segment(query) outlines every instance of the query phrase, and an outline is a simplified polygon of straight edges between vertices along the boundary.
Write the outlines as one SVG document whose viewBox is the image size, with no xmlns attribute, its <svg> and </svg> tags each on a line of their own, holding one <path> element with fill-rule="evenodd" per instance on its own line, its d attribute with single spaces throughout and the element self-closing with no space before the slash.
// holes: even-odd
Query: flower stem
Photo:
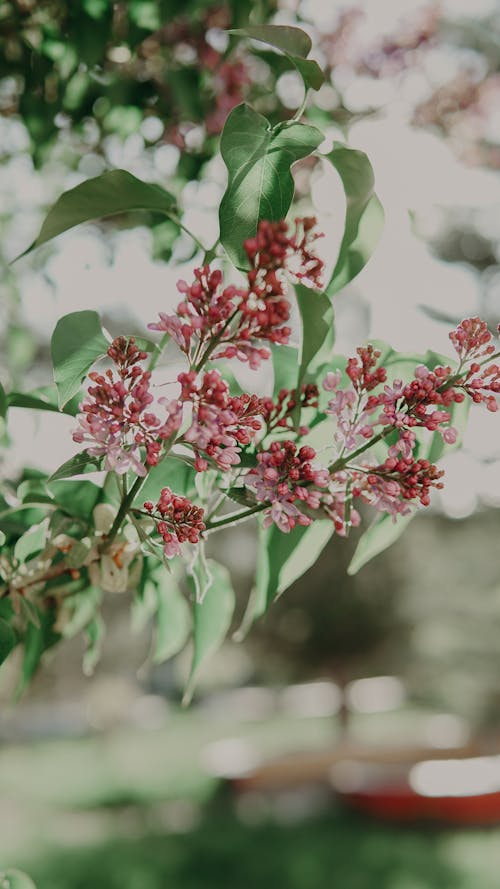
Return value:
<svg viewBox="0 0 500 889">
<path fill-rule="evenodd" d="M 207 522 L 206 527 L 206 532 L 212 532 L 224 526 L 236 524 L 245 520 L 269 507 L 269 503 L 266 502 L 260 503 L 248 509 L 238 513 L 233 513 L 218 520 L 211 522 Z"/>
<path fill-rule="evenodd" d="M 123 499 L 109 533 L 106 538 L 104 545 L 102 549 L 104 552 L 109 549 L 117 534 L 135 498 L 146 478 L 138 476 L 136 479 L 130 490 Z"/>
</svg>

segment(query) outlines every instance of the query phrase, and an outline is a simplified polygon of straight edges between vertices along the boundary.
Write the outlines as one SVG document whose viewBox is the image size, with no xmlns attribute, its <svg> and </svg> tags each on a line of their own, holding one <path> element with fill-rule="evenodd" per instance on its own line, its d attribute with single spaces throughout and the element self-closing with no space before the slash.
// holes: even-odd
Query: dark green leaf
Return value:
<svg viewBox="0 0 500 889">
<path fill-rule="evenodd" d="M 235 597 L 228 571 L 225 567 L 211 560 L 208 565 L 212 580 L 210 586 L 206 593 L 202 602 L 195 601 L 193 605 L 194 635 L 194 646 L 192 664 L 183 702 L 188 703 L 192 697 L 199 669 L 214 652 L 219 648 L 225 638 L 230 626 L 235 604 Z"/>
<path fill-rule="evenodd" d="M 374 177 L 371 165 L 365 153 L 348 147 L 338 143 L 326 157 L 335 168 L 341 178 L 346 198 L 346 213 L 344 234 L 336 264 L 326 291 L 329 296 L 333 296 L 355 278 L 364 267 L 373 253 L 381 235 L 384 221 L 384 212 L 379 200 L 374 193 Z"/>
<path fill-rule="evenodd" d="M 16 634 L 10 625 L 2 618 L 0 618 L 0 664 L 3 663 L 17 644 L 18 640 Z"/>
<path fill-rule="evenodd" d="M 8 401 L 7 396 L 3 387 L 0 382 L 0 417 L 5 418 L 7 413 L 8 405 Z"/>
<path fill-rule="evenodd" d="M 302 78 L 304 85 L 306 89 L 310 88 L 315 90 L 319 90 L 325 81 L 325 77 L 318 63 L 314 60 L 300 58 L 288 55 L 288 57 Z"/>
<path fill-rule="evenodd" d="M 243 245 L 245 240 L 255 235 L 260 220 L 279 221 L 286 216 L 293 197 L 294 185 L 290 167 L 296 161 L 307 156 L 318 147 L 323 138 L 319 130 L 311 126 L 295 123 L 278 130 L 272 130 L 268 120 L 247 105 L 243 104 L 236 107 L 227 118 L 221 140 L 221 153 L 228 170 L 228 185 L 220 206 L 219 214 L 221 242 L 233 263 L 242 269 L 249 266 Z"/>
<path fill-rule="evenodd" d="M 141 181 L 124 170 L 112 170 L 84 182 L 64 193 L 57 201 L 47 214 L 37 238 L 21 256 L 79 224 L 101 218 L 132 211 L 143 210 L 161 212 L 168 215 L 174 212 L 176 204 L 175 197 L 159 186 Z"/>
<path fill-rule="evenodd" d="M 105 355 L 110 344 L 103 333 L 99 316 L 96 312 L 86 310 L 68 314 L 59 320 L 54 331 L 51 342 L 51 349 L 55 383 L 58 390 L 59 404 L 62 408 L 79 390 L 85 376 L 96 360 Z"/>
<path fill-rule="evenodd" d="M 312 43 L 310 37 L 302 30 L 296 27 L 276 25 L 249 25 L 242 28 L 230 30 L 229 33 L 235 36 L 247 37 L 267 44 L 279 49 L 284 52 L 291 55 L 301 57 L 305 59 L 308 55 L 312 47 Z"/>
<path fill-rule="evenodd" d="M 85 450 L 69 459 L 57 469 L 50 477 L 48 481 L 51 482 L 92 471 L 97 471 L 101 470 L 104 462 L 104 456 L 96 457 L 91 455 Z"/>
<path fill-rule="evenodd" d="M 393 544 L 402 534 L 414 515 L 400 516 L 395 521 L 388 513 L 377 515 L 371 526 L 361 536 L 348 569 L 348 574 L 355 574 L 372 559 Z"/>
<path fill-rule="evenodd" d="M 59 641 L 61 635 L 53 631 L 55 620 L 55 613 L 52 611 L 38 613 L 38 626 L 32 622 L 28 624 L 24 640 L 24 655 L 21 678 L 17 693 L 21 694 L 34 674 L 38 666 L 43 653 Z"/>
</svg>

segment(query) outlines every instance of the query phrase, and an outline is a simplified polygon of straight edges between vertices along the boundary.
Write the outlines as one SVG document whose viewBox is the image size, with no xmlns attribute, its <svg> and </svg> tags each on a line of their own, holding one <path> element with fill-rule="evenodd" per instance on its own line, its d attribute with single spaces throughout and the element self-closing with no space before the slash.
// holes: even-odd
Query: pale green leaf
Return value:
<svg viewBox="0 0 500 889">
<path fill-rule="evenodd" d="M 35 883 L 32 880 L 28 875 L 16 869 L 9 869 L 0 871 L 0 885 L 1 889 L 36 889 Z"/>
<path fill-rule="evenodd" d="M 225 567 L 211 560 L 209 567 L 212 578 L 211 584 L 202 602 L 193 602 L 193 656 L 189 678 L 183 702 L 188 703 L 192 697 L 197 677 L 201 668 L 220 646 L 224 640 L 229 629 L 234 609 L 235 597 L 230 578 L 229 573 Z"/>
<path fill-rule="evenodd" d="M 348 574 L 353 575 L 376 556 L 393 544 L 403 533 L 413 517 L 413 514 L 398 517 L 395 521 L 391 515 L 384 513 L 377 516 L 371 526 L 361 536 L 348 569 Z"/>
<path fill-rule="evenodd" d="M 365 266 L 375 250 L 382 232 L 384 221 L 384 212 L 379 200 L 374 193 L 374 177 L 371 165 L 365 153 L 337 143 L 326 157 L 337 171 L 341 179 L 346 198 L 346 212 L 344 233 L 337 261 L 330 280 L 325 290 L 329 296 L 333 296 L 354 279 Z"/>
<path fill-rule="evenodd" d="M 155 641 L 153 657 L 154 663 L 160 663 L 174 656 L 183 648 L 189 635 L 191 624 L 191 618 L 189 606 L 178 585 L 173 574 L 167 574 L 164 570 L 154 583 L 157 604 Z"/>
</svg>

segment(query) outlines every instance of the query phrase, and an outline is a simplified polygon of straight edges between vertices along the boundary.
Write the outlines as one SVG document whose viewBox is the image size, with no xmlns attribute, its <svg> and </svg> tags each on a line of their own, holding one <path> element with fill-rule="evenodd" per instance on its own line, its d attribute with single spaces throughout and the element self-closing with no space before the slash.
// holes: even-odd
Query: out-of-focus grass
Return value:
<svg viewBox="0 0 500 889">
<path fill-rule="evenodd" d="M 323 748 L 336 737 L 332 719 L 303 719 L 279 716 L 258 722 L 239 722 L 194 710 L 169 716 L 163 727 L 149 731 L 126 728 L 85 738 L 7 747 L 0 751 L 0 864 L 25 868 L 37 882 L 37 889 L 265 889 L 462 889 L 498 889 L 500 869 L 500 831 L 420 831 L 384 826 L 338 811 L 333 807 L 301 822 L 291 817 L 296 800 L 261 801 L 255 799 L 235 805 L 228 799 L 214 797 L 218 782 L 204 772 L 200 757 L 205 745 L 227 736 L 242 738 L 264 757 L 292 749 Z M 367 740 L 414 741 L 425 715 L 412 710 L 353 719 L 354 734 Z"/>
</svg>

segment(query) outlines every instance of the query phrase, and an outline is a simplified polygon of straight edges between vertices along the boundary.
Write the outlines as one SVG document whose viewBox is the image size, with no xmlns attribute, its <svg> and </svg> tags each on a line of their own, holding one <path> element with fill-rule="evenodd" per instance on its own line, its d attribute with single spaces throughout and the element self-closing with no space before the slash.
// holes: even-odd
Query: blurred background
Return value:
<svg viewBox="0 0 500 889">
<path fill-rule="evenodd" d="M 187 669 L 184 655 L 154 670 L 149 663 L 150 627 L 124 596 L 110 596 L 105 611 L 107 634 L 103 656 L 92 677 L 82 676 L 82 647 L 73 641 L 48 658 L 22 702 L 12 706 L 12 674 L 6 667 L 0 677 L 0 865 L 25 868 L 41 889 L 209 889 L 256 889 L 264 880 L 278 889 L 497 889 L 500 857 L 500 811 L 467 808 L 462 801 L 500 792 L 500 564 L 498 556 L 500 461 L 497 417 L 478 410 L 459 451 L 444 459 L 447 486 L 397 543 L 351 578 L 345 573 L 357 541 L 331 541 L 315 568 L 284 595 L 243 642 L 229 641 L 205 670 L 195 701 L 186 712 L 179 705 Z M 340 2 L 319 0 L 204 2 L 165 0 L 45 2 L 0 0 L 0 260 L 2 274 L 0 373 L 5 386 L 26 390 L 50 383 L 49 339 L 59 315 L 83 308 L 97 309 L 111 332 L 145 333 L 147 322 L 176 303 L 176 279 L 188 276 L 197 258 L 192 241 L 169 221 L 141 216 L 80 227 L 14 265 L 9 264 L 35 237 L 45 210 L 63 189 L 117 166 L 176 192 L 188 227 L 210 247 L 225 179 L 216 146 L 228 110 L 246 98 L 274 121 L 291 115 L 301 100 L 299 84 L 280 56 L 257 45 L 229 44 L 225 29 L 253 20 L 300 25 L 312 35 L 314 57 L 329 74 L 307 113 L 326 131 L 325 148 L 337 139 L 368 152 L 387 222 L 380 246 L 364 272 L 337 299 L 338 352 L 346 354 L 369 337 L 386 340 L 399 350 L 448 352 L 448 330 L 466 315 L 479 314 L 495 327 L 500 318 L 500 5 L 494 0 Z M 23 465 L 49 471 L 73 454 L 69 419 L 14 409 L 0 459 L 2 477 L 12 479 Z M 298 201 L 311 197 L 325 238 L 321 244 L 328 267 L 334 266 L 345 211 L 340 184 L 318 161 L 295 167 Z M 254 528 L 249 524 L 215 540 L 216 556 L 230 568 L 240 599 L 234 630 L 242 618 L 255 564 Z M 367 812 L 359 794 L 378 789 L 393 801 Z M 452 795 L 454 802 L 427 820 L 430 809 L 416 803 Z"/>
</svg>

